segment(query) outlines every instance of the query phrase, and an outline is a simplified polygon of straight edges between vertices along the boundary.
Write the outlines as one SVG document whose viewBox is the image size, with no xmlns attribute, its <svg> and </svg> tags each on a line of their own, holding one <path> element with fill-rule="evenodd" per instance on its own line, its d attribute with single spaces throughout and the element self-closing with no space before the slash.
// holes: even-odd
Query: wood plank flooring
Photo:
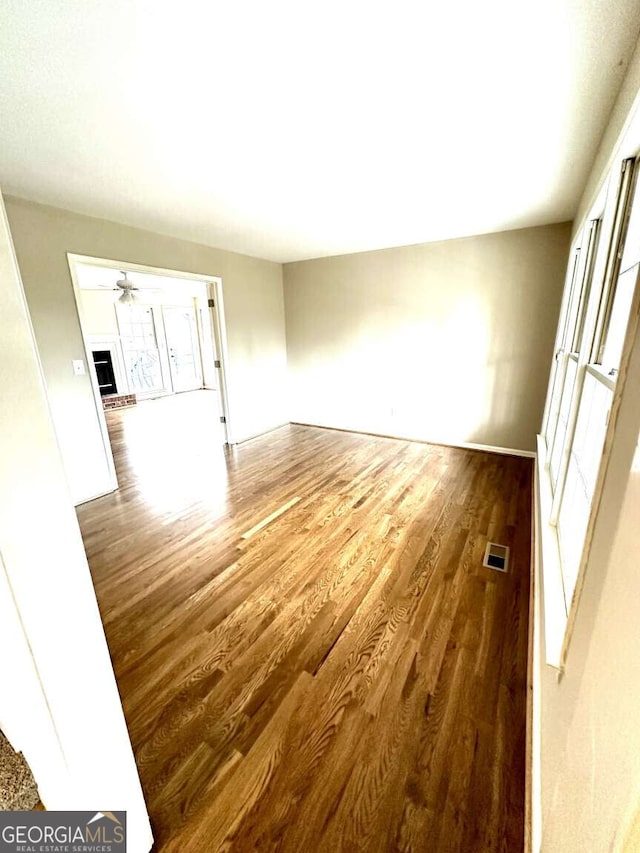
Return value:
<svg viewBox="0 0 640 853">
<path fill-rule="evenodd" d="M 107 415 L 121 488 L 119 492 L 80 507 L 78 512 L 101 612 L 159 851 L 430 851 L 523 851 L 525 726 L 532 460 L 305 427 L 286 427 L 232 449 L 221 449 L 210 392 L 194 392 Z M 511 547 L 508 575 L 481 567 L 487 540 Z"/>
</svg>

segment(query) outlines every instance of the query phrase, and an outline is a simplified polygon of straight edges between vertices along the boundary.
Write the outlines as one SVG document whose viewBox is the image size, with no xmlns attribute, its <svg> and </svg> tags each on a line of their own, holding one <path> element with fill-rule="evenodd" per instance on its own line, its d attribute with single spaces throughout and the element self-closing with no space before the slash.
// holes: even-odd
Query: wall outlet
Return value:
<svg viewBox="0 0 640 853">
<path fill-rule="evenodd" d="M 77 360 L 73 360 L 73 370 L 75 375 L 78 376 L 85 375 L 85 365 L 84 360 L 80 359 L 75 359 Z"/>
</svg>

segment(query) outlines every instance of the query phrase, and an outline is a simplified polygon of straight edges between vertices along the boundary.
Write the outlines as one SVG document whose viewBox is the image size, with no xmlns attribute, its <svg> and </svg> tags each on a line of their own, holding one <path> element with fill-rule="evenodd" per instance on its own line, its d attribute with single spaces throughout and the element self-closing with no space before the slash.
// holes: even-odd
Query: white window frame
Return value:
<svg viewBox="0 0 640 853">
<path fill-rule="evenodd" d="M 538 438 L 538 484 L 541 539 L 544 568 L 545 637 L 547 662 L 561 670 L 566 656 L 598 509 L 629 351 L 636 328 L 640 287 L 637 272 L 618 379 L 608 374 L 595 360 L 602 355 L 613 304 L 632 201 L 640 205 L 640 192 L 635 191 L 635 183 L 640 167 L 627 160 L 621 167 L 619 180 L 613 175 L 572 247 L 547 398 L 542 434 Z M 609 413 L 595 413 L 606 417 L 603 448 L 592 447 L 600 461 L 592 491 L 579 563 L 563 567 L 561 534 L 558 526 L 581 406 L 585 379 L 588 375 L 609 390 L 611 397 Z M 575 361 L 576 371 L 569 412 L 563 435 L 556 435 L 567 367 L 570 359 Z M 554 483 L 550 468 L 551 453 L 556 440 L 563 440 L 562 460 Z M 565 587 L 565 581 L 575 579 L 573 588 Z M 574 467 L 580 460 L 574 457 Z"/>
<path fill-rule="evenodd" d="M 575 307 L 575 317 L 571 319 L 571 339 L 570 348 L 566 356 L 566 365 L 571 360 L 577 366 L 570 399 L 567 426 L 564 436 L 559 437 L 562 441 L 562 450 L 558 473 L 555 483 L 552 482 L 553 496 L 551 511 L 551 523 L 557 525 L 562 501 L 573 440 L 578 416 L 584 381 L 584 369 L 588 359 L 587 354 L 590 350 L 590 334 L 591 330 L 588 320 L 590 305 L 593 301 L 595 289 L 594 285 L 595 259 L 598 247 L 598 240 L 602 233 L 601 218 L 595 218 L 590 220 L 584 231 L 584 238 L 587 247 L 583 253 L 584 261 L 579 287 L 576 288 L 577 300 Z M 564 376 L 567 371 L 565 366 Z"/>
</svg>

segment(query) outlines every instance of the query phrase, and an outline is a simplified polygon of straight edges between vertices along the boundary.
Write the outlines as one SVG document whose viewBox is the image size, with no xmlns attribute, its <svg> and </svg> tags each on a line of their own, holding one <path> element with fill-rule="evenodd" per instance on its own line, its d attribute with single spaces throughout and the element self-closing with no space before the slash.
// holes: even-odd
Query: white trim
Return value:
<svg viewBox="0 0 640 853">
<path fill-rule="evenodd" d="M 602 369 L 601 365 L 589 363 L 585 365 L 586 371 L 596 379 L 607 387 L 611 392 L 615 391 L 616 379 Z"/>
<path fill-rule="evenodd" d="M 109 493 L 118 489 L 119 485 L 111 446 L 96 372 L 89 340 L 85 332 L 80 296 L 80 290 L 75 263 L 71 254 L 67 253 L 68 264 L 70 273 L 78 323 L 80 329 L 87 366 L 93 393 L 93 400 L 102 437 L 103 447 L 108 471 L 109 489 L 104 493 Z M 86 501 L 78 500 L 78 504 Z"/>
<path fill-rule="evenodd" d="M 235 440 L 229 443 L 236 445 L 243 444 L 254 439 L 259 438 L 284 427 L 292 425 L 313 426 L 315 425 L 299 424 L 295 424 L 289 421 L 285 421 L 274 426 L 258 432 Z"/>
<path fill-rule="evenodd" d="M 535 451 L 530 451 L 505 447 L 472 443 L 460 442 L 462 443 L 446 443 L 445 446 L 457 447 L 463 449 L 476 450 L 500 454 L 536 459 L 537 455 Z M 441 444 L 443 442 L 431 442 Z"/>
<path fill-rule="evenodd" d="M 418 443 L 472 450 L 536 459 L 536 452 L 532 451 L 489 445 L 464 442 L 449 442 L 417 438 L 400 434 L 388 433 L 382 433 L 366 430 L 359 430 L 342 427 L 336 427 L 318 424 L 296 421 L 290 421 L 292 425 L 306 426 L 352 433 L 414 442 Z"/>
<path fill-rule="evenodd" d="M 111 489 L 93 494 L 88 495 L 90 496 L 80 498 L 75 505 L 78 506 L 92 501 L 113 493 L 117 488 L 115 489 Z"/>
<path fill-rule="evenodd" d="M 220 361 L 219 376 L 219 387 L 218 391 L 220 408 L 225 421 L 222 425 L 226 443 L 235 443 L 233 436 L 233 420 L 231 413 L 229 386 L 227 379 L 227 373 L 229 362 L 228 347 L 222 278 L 209 278 L 207 287 L 208 298 L 214 300 L 214 307 L 210 309 L 212 324 L 213 339 L 216 359 Z"/>
<path fill-rule="evenodd" d="M 207 283 L 218 277 L 204 274 L 192 273 L 135 263 L 126 261 L 107 259 L 68 252 L 66 257 L 75 263 L 86 264 L 119 271 L 127 271 L 138 272 L 158 275 L 175 278 L 197 281 L 203 283 Z"/>
<path fill-rule="evenodd" d="M 208 303 L 210 285 L 205 285 L 206 295 L 203 297 L 194 297 L 194 303 L 196 314 L 196 324 L 201 358 L 202 382 L 202 388 L 206 390 L 214 390 L 219 394 L 218 368 L 215 367 L 215 361 L 218 357 L 213 326 L 213 319 Z M 222 409 L 219 399 L 217 408 Z"/>
</svg>

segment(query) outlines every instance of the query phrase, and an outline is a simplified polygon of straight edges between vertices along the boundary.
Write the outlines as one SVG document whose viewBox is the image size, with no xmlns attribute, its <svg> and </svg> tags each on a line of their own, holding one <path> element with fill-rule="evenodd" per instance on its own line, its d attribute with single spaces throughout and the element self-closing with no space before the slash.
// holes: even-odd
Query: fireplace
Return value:
<svg viewBox="0 0 640 853">
<path fill-rule="evenodd" d="M 93 357 L 100 393 L 102 397 L 109 395 L 117 394 L 118 392 L 111 351 L 106 350 L 93 350 Z"/>
<path fill-rule="evenodd" d="M 119 342 L 116 336 L 101 336 L 89 341 L 103 407 L 105 411 L 122 407 L 136 405 L 137 401 L 135 394 L 130 393 L 127 383 Z"/>
</svg>

